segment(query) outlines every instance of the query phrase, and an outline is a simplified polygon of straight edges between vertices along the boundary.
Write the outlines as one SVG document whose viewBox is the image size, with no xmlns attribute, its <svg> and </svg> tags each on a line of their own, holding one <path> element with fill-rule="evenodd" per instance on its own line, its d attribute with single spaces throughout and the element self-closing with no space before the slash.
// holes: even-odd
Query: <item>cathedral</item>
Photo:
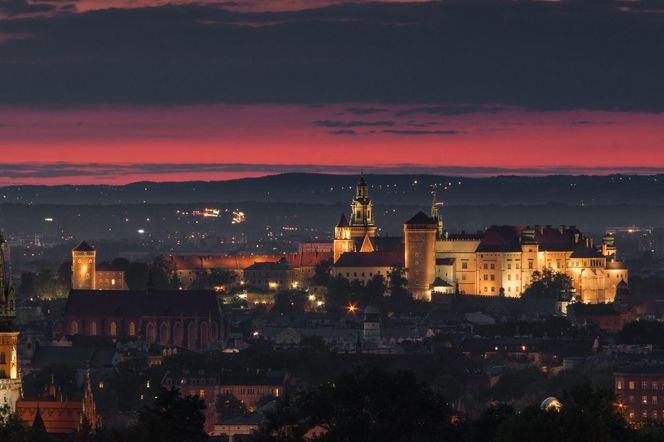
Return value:
<svg viewBox="0 0 664 442">
<path fill-rule="evenodd" d="M 386 276 L 393 267 L 404 267 L 409 288 L 415 298 L 429 301 L 435 293 L 456 293 L 477 295 L 519 297 L 530 284 L 534 273 L 548 269 L 566 274 L 571 278 L 576 299 L 588 303 L 604 303 L 613 301 L 619 284 L 628 282 L 628 269 L 618 258 L 614 237 L 610 233 L 604 236 L 599 247 L 574 226 L 491 226 L 484 231 L 472 234 L 447 232 L 441 211 L 442 204 L 434 198 L 430 214 L 419 212 L 404 223 L 404 238 L 396 243 L 392 237 L 386 242 L 377 236 L 366 180 L 362 175 L 358 183 L 355 197 L 351 203 L 350 223 L 343 213 L 335 229 L 333 275 L 366 282 L 376 275 Z"/>
</svg>

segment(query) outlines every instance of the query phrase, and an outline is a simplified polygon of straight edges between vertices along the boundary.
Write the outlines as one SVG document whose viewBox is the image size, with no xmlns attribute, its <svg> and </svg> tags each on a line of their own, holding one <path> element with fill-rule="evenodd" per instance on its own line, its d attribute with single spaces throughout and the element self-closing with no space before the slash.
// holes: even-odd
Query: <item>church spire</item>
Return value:
<svg viewBox="0 0 664 442">
<path fill-rule="evenodd" d="M 5 240 L 0 232 L 0 323 L 10 323 L 16 316 L 16 302 L 14 289 L 11 280 L 11 276 L 9 273 L 9 269 L 5 260 Z"/>
</svg>

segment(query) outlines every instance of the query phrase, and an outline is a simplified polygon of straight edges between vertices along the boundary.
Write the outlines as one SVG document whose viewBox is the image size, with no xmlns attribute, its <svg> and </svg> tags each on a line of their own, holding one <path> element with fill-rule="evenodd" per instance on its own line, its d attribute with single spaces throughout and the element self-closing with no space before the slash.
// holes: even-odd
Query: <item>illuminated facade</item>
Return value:
<svg viewBox="0 0 664 442">
<path fill-rule="evenodd" d="M 374 251 L 372 240 L 376 235 L 376 227 L 373 216 L 373 205 L 369 197 L 368 186 L 362 175 L 356 187 L 356 194 L 351 203 L 351 207 L 350 222 L 343 213 L 335 229 L 334 250 L 334 262 L 336 263 L 343 253 L 359 251 L 364 252 L 369 252 Z"/>
<path fill-rule="evenodd" d="M 72 274 L 71 285 L 73 290 L 127 290 L 123 271 L 114 268 L 107 264 L 96 265 L 96 249 L 85 241 L 83 241 L 72 250 Z"/>
<path fill-rule="evenodd" d="M 405 267 L 408 288 L 416 299 L 431 300 L 432 292 L 448 293 L 453 292 L 491 296 L 519 297 L 530 284 L 534 273 L 548 269 L 566 274 L 571 278 L 576 297 L 585 303 L 604 303 L 613 301 L 619 284 L 628 282 L 628 269 L 618 258 L 614 238 L 610 233 L 604 236 L 598 248 L 574 226 L 492 226 L 484 231 L 473 234 L 451 234 L 445 229 L 440 209 L 442 205 L 434 199 L 430 215 L 420 212 L 405 222 L 400 258 L 394 256 L 395 246 L 380 247 L 382 238 L 375 237 L 376 228 L 371 218 L 371 229 L 361 230 L 357 222 L 370 213 L 371 206 L 366 189 L 366 182 L 361 178 L 353 205 L 355 212 L 349 223 L 343 214 L 335 230 L 333 276 L 345 276 L 349 280 L 357 279 L 365 283 L 376 274 L 385 274 L 389 268 L 401 266 Z M 360 225 L 369 226 L 366 221 Z"/>
</svg>

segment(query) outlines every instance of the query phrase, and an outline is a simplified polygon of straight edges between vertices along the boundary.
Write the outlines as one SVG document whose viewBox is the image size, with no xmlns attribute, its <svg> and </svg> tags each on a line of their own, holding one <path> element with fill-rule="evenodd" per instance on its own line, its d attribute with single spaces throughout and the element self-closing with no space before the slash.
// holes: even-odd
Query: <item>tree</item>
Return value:
<svg viewBox="0 0 664 442">
<path fill-rule="evenodd" d="M 228 285 L 234 283 L 236 279 L 236 274 L 230 270 L 218 268 L 212 268 L 209 272 L 205 272 L 192 281 L 189 288 L 195 290 L 212 290 L 216 287 Z"/>
<path fill-rule="evenodd" d="M 412 294 L 406 289 L 408 281 L 405 276 L 405 268 L 398 266 L 392 268 L 388 275 L 389 287 L 392 299 L 398 302 L 402 302 L 412 300 Z"/>
<path fill-rule="evenodd" d="M 313 285 L 326 286 L 328 283 L 330 278 L 331 260 L 322 260 L 316 264 L 314 276 L 312 277 L 312 281 Z"/>
<path fill-rule="evenodd" d="M 247 408 L 244 403 L 232 394 L 222 394 L 217 396 L 216 403 L 216 410 L 218 414 L 218 418 L 219 422 L 232 418 L 244 415 L 247 413 Z"/>
<path fill-rule="evenodd" d="M 561 401 L 563 405 L 560 411 L 543 411 L 536 405 L 527 408 L 520 413 L 506 419 L 497 428 L 495 441 L 500 442 L 524 442 L 529 441 L 556 442 L 562 440 L 569 440 L 572 435 L 574 440 L 593 442 L 618 441 L 631 440 L 634 435 L 614 405 L 614 397 L 610 392 L 602 390 L 594 390 L 587 386 L 582 386 L 573 389 L 562 397 Z"/>
<path fill-rule="evenodd" d="M 20 277 L 20 284 L 18 290 L 19 293 L 26 296 L 34 296 L 36 292 L 36 274 L 32 272 L 23 272 Z"/>
<path fill-rule="evenodd" d="M 372 277 L 367 283 L 364 290 L 365 296 L 364 302 L 367 304 L 376 304 L 380 303 L 383 299 L 386 289 L 387 289 L 385 279 L 382 275 L 377 274 Z"/>
<path fill-rule="evenodd" d="M 145 290 L 147 287 L 149 271 L 149 268 L 147 264 L 138 262 L 130 262 L 126 265 L 125 274 L 125 281 L 127 285 L 130 290 Z"/>
<path fill-rule="evenodd" d="M 343 441 L 360 440 L 370 442 L 448 441 L 463 440 L 463 426 L 452 423 L 452 411 L 441 396 L 417 381 L 411 372 L 400 372 L 392 373 L 378 369 L 366 370 L 358 370 L 340 375 L 333 382 L 306 390 L 292 402 L 288 399 L 277 407 L 278 412 L 273 415 L 268 414 L 266 423 L 259 432 L 264 438 L 267 434 L 286 435 L 281 440 L 298 440 L 294 430 L 301 431 L 319 426 L 327 431 L 318 440 L 323 441 Z"/>
<path fill-rule="evenodd" d="M 523 298 L 532 298 L 547 299 L 555 301 L 559 300 L 562 293 L 571 290 L 573 286 L 571 278 L 567 275 L 560 272 L 556 272 L 549 268 L 545 268 L 542 272 L 538 271 L 533 272 L 530 284 L 523 293 Z"/>
<path fill-rule="evenodd" d="M 338 275 L 329 279 L 327 287 L 327 291 L 325 297 L 325 304 L 328 312 L 337 314 L 344 310 L 345 307 L 349 300 L 351 290 L 349 281 L 341 275 Z"/>
<path fill-rule="evenodd" d="M 130 440 L 144 442 L 152 441 L 175 442 L 193 442 L 207 440 L 207 435 L 204 430 L 205 417 L 202 411 L 206 408 L 203 401 L 196 396 L 181 397 L 179 389 L 161 389 L 157 394 L 153 405 L 144 409 L 139 414 L 138 421 L 130 430 Z"/>
<path fill-rule="evenodd" d="M 272 312 L 279 313 L 303 313 L 307 302 L 307 293 L 300 290 L 284 290 L 276 293 L 274 297 L 274 304 L 272 308 Z"/>
</svg>

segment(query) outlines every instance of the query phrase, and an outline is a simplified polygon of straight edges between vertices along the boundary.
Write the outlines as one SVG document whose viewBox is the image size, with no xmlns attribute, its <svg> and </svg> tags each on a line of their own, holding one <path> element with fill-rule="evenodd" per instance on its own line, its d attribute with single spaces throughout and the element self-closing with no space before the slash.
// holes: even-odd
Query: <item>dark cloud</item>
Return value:
<svg viewBox="0 0 664 442">
<path fill-rule="evenodd" d="M 394 129 L 392 130 L 384 130 L 381 132 L 385 133 L 399 135 L 452 135 L 456 135 L 465 134 L 465 131 L 453 130 L 400 130 Z"/>
<path fill-rule="evenodd" d="M 316 120 L 313 124 L 320 127 L 337 128 L 364 127 L 386 126 L 391 127 L 397 124 L 393 121 L 385 120 L 387 121 L 349 121 L 327 120 Z"/>
<path fill-rule="evenodd" d="M 558 2 L 485 0 L 453 0 L 444 2 L 410 3 L 360 2 L 304 11 L 259 13 L 233 12 L 218 6 L 194 4 L 132 9 L 115 9 L 4 20 L 0 21 L 0 33 L 32 34 L 29 39 L 6 39 L 0 45 L 0 104 L 76 104 L 94 102 L 126 102 L 144 104 L 229 103 L 322 103 L 341 102 L 385 104 L 430 103 L 405 110 L 403 115 L 426 114 L 443 116 L 496 110 L 485 102 L 538 110 L 583 109 L 664 111 L 664 57 L 659 56 L 664 38 L 663 1 L 603 1 L 571 0 Z M 28 4 L 26 0 L 4 0 L 0 9 L 13 16 L 54 7 L 46 3 Z M 437 106 L 448 102 L 457 106 Z"/>
<path fill-rule="evenodd" d="M 348 108 L 346 111 L 352 114 L 357 115 L 367 115 L 372 114 L 389 112 L 389 109 L 382 108 L 360 107 L 356 107 L 354 108 Z"/>
<path fill-rule="evenodd" d="M 569 124 L 574 125 L 611 125 L 615 124 L 615 122 L 609 121 L 600 121 L 580 120 L 575 120 L 577 121 L 573 121 Z"/>
<path fill-rule="evenodd" d="M 354 130 L 350 129 L 342 129 L 340 130 L 330 131 L 329 134 L 334 135 L 357 135 L 357 132 Z"/>
<path fill-rule="evenodd" d="M 482 112 L 484 113 L 489 112 L 497 112 L 503 109 L 499 106 L 481 105 L 449 105 L 427 106 L 403 109 L 397 112 L 397 116 L 406 116 L 410 115 L 423 114 L 447 116 L 462 115 L 462 114 Z"/>
<path fill-rule="evenodd" d="M 26 0 L 0 0 L 0 13 L 4 13 L 10 16 L 25 14 L 44 13 L 55 10 L 55 6 L 44 3 L 30 3 Z"/>
</svg>

